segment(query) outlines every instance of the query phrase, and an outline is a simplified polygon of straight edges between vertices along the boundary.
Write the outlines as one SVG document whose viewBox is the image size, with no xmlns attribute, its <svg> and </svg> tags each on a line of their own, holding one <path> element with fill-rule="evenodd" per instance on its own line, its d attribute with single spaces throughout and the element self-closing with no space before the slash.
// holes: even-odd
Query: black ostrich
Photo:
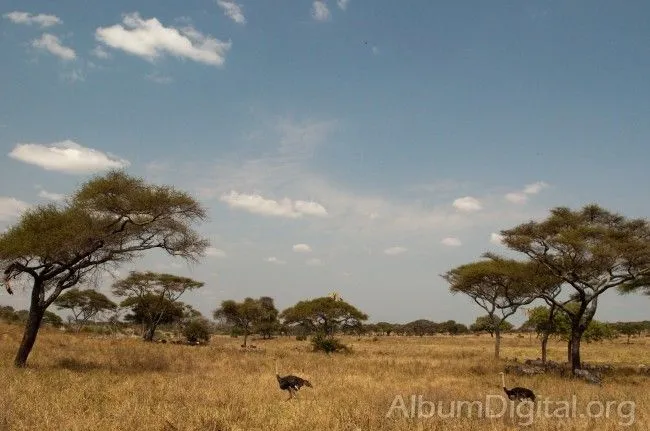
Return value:
<svg viewBox="0 0 650 431">
<path fill-rule="evenodd" d="M 505 376 L 503 372 L 500 373 L 502 380 L 502 385 L 505 392 L 510 400 L 520 400 L 529 399 L 534 402 L 535 400 L 535 396 L 532 390 L 526 388 L 520 387 L 514 387 L 510 389 L 507 389 L 505 383 Z"/>
<path fill-rule="evenodd" d="M 288 401 L 295 395 L 297 398 L 297 392 L 302 386 L 313 387 L 310 381 L 294 375 L 280 376 L 278 373 L 278 365 L 276 361 L 276 376 L 279 386 L 281 390 L 287 390 L 289 393 L 289 398 L 286 400 Z"/>
</svg>

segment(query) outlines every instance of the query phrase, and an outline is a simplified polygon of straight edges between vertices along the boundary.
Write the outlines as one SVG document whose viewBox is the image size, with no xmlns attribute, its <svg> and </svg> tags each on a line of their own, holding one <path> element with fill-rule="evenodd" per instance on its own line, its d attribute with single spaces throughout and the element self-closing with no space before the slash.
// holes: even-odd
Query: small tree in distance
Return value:
<svg viewBox="0 0 650 431">
<path fill-rule="evenodd" d="M 144 341 L 152 341 L 158 325 L 171 322 L 184 316 L 184 305 L 176 301 L 187 291 L 197 289 L 203 286 L 203 282 L 196 281 L 190 278 L 167 274 L 154 273 L 150 271 L 146 272 L 131 271 L 128 277 L 113 284 L 112 290 L 114 295 L 127 298 L 119 305 L 133 309 L 133 314 L 131 319 L 142 323 L 144 327 L 143 336 Z"/>
<path fill-rule="evenodd" d="M 69 310 L 72 314 L 73 319 L 76 327 L 77 332 L 81 330 L 82 326 L 102 312 L 114 311 L 118 306 L 102 293 L 92 289 L 79 290 L 78 288 L 73 288 L 65 292 L 54 301 L 54 305 L 61 310 Z"/>
<path fill-rule="evenodd" d="M 477 317 L 474 323 L 470 325 L 469 329 L 473 332 L 485 332 L 489 333 L 491 337 L 494 337 L 494 329 L 497 323 L 492 320 L 489 315 L 485 315 Z M 500 332 L 504 332 L 509 331 L 513 329 L 513 325 L 509 322 L 505 320 L 502 320 L 499 325 Z"/>
<path fill-rule="evenodd" d="M 248 297 L 239 303 L 233 300 L 228 300 L 222 301 L 221 306 L 213 312 L 213 317 L 217 320 L 224 320 L 235 328 L 243 333 L 244 337 L 243 347 L 247 347 L 247 341 L 248 337 L 267 314 L 268 312 L 260 299 L 255 299 Z"/>
</svg>

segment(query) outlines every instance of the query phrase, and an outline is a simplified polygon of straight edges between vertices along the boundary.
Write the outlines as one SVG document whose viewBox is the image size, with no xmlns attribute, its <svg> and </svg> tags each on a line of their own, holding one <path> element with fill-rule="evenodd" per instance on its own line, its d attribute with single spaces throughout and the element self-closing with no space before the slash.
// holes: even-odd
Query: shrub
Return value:
<svg viewBox="0 0 650 431">
<path fill-rule="evenodd" d="M 312 338 L 311 342 L 313 346 L 313 351 L 322 351 L 328 354 L 333 353 L 339 352 L 343 352 L 347 353 L 350 352 L 349 347 L 345 345 L 339 340 L 331 336 L 321 334 L 317 334 Z"/>
<path fill-rule="evenodd" d="M 210 330 L 209 323 L 204 319 L 194 319 L 189 322 L 185 326 L 183 330 L 183 334 L 189 343 L 193 343 L 201 341 L 202 342 L 207 342 L 210 337 Z"/>
</svg>

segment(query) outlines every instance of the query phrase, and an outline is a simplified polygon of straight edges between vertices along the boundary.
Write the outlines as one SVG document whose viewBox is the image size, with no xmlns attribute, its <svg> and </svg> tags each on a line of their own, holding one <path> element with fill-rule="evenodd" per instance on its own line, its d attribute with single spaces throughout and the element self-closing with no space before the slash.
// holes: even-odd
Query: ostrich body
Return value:
<svg viewBox="0 0 650 431">
<path fill-rule="evenodd" d="M 522 387 L 514 387 L 510 389 L 507 389 L 505 383 L 505 376 L 503 372 L 501 372 L 503 390 L 504 390 L 510 400 L 518 400 L 529 399 L 534 402 L 535 400 L 535 396 L 532 390 Z"/>
<path fill-rule="evenodd" d="M 276 376 L 279 386 L 281 390 L 287 390 L 289 393 L 289 397 L 287 401 L 291 399 L 295 395 L 297 398 L 297 392 L 302 386 L 313 387 L 310 381 L 294 375 L 280 376 L 278 372 L 277 362 L 276 365 Z"/>
</svg>

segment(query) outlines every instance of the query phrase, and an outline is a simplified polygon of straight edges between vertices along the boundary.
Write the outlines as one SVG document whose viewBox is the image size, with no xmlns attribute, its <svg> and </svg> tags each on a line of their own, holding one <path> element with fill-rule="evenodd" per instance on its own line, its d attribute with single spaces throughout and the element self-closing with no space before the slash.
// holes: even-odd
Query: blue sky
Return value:
<svg viewBox="0 0 650 431">
<path fill-rule="evenodd" d="M 114 1 L 82 7 L 79 1 L 3 1 L 0 24 L 0 148 L 0 228 L 10 225 L 25 207 L 61 198 L 94 173 L 120 166 L 151 181 L 172 184 L 192 192 L 210 211 L 210 221 L 199 228 L 214 244 L 201 264 L 189 267 L 155 253 L 120 271 L 123 276 L 131 268 L 180 273 L 207 282 L 204 288 L 183 298 L 207 315 L 224 299 L 266 295 L 274 297 L 279 308 L 335 291 L 370 315 L 371 320 L 407 321 L 422 318 L 470 322 L 483 311 L 463 297 L 450 295 L 441 274 L 488 251 L 507 253 L 491 234 L 532 219 L 541 219 L 555 206 L 579 207 L 592 201 L 631 217 L 648 217 L 647 161 L 650 155 L 650 35 L 648 2 L 556 1 L 429 2 L 361 1 L 231 1 L 193 0 L 181 2 Z M 637 296 L 621 297 L 611 291 L 599 305 L 598 320 L 647 319 L 647 299 Z M 28 293 L 19 290 L 14 297 L 2 296 L 0 302 L 24 308 Z"/>
</svg>

